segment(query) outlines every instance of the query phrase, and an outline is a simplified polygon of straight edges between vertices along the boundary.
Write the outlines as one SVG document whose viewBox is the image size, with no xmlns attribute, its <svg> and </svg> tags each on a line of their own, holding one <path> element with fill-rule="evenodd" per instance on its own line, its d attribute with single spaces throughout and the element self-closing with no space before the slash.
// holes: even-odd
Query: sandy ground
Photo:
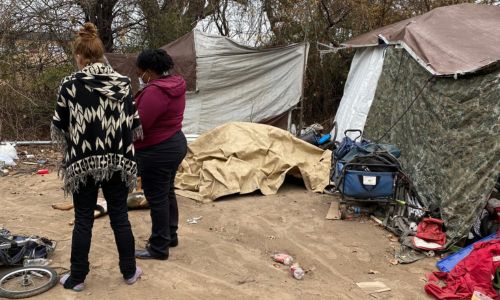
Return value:
<svg viewBox="0 0 500 300">
<path fill-rule="evenodd" d="M 234 196 L 210 204 L 201 204 L 189 199 L 179 197 L 180 216 L 179 247 L 171 249 L 169 261 L 138 261 L 145 271 L 143 278 L 134 286 L 126 286 L 122 281 L 118 268 L 117 254 L 108 217 L 97 219 L 94 226 L 94 234 L 90 256 L 91 270 L 86 282 L 86 290 L 80 293 L 65 290 L 59 286 L 35 298 L 40 299 L 375 299 L 427 299 L 423 290 L 425 274 L 434 270 L 435 259 L 428 259 L 409 265 L 393 265 L 389 263 L 395 243 L 391 242 L 386 231 L 369 221 L 330 221 L 325 219 L 332 196 L 311 194 L 295 183 L 288 183 L 280 191 L 278 195 L 265 197 L 260 195 Z M 52 210 L 51 204 L 65 201 L 58 177 L 53 172 L 45 176 L 28 174 L 0 177 L 0 226 L 4 226 L 13 232 L 46 236 L 59 242 L 53 258 L 52 266 L 69 268 L 69 262 L 73 212 Z M 288 251 L 309 271 L 301 282 L 293 279 L 285 268 L 275 265 L 269 255 L 278 250 Z M 130 211 L 130 217 L 137 245 L 143 246 L 148 236 L 151 224 L 148 210 Z M 381 281 L 391 288 L 391 292 L 379 293 L 375 297 L 368 295 L 354 284 L 362 281 Z M 203 216 L 199 224 L 187 225 L 186 218 Z M 370 270 L 377 270 L 380 274 L 368 274 Z"/>
</svg>

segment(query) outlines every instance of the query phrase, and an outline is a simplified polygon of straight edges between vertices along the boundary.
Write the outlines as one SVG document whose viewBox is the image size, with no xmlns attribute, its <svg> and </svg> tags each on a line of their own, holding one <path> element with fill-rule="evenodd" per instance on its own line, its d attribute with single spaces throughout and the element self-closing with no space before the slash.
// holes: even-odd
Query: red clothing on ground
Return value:
<svg viewBox="0 0 500 300">
<path fill-rule="evenodd" d="M 185 100 L 186 84 L 183 78 L 177 75 L 173 75 L 151 81 L 136 97 L 136 104 L 139 114 L 145 139 L 136 141 L 134 145 L 136 149 L 140 149 L 160 143 L 166 140 L 182 129 L 182 124 L 186 101 Z"/>
<path fill-rule="evenodd" d="M 500 267 L 500 239 L 475 244 L 474 249 L 471 253 L 456 265 L 450 273 L 442 272 L 434 272 L 428 276 L 429 282 L 425 287 L 426 293 L 432 296 L 436 299 L 471 299 L 474 291 L 478 291 L 494 299 L 500 299 L 493 287 L 492 282 L 497 267 Z M 444 281 L 445 285 L 442 288 L 438 281 Z"/>
<path fill-rule="evenodd" d="M 442 227 L 444 223 L 444 221 L 440 219 L 430 218 L 425 218 L 418 224 L 416 236 L 428 242 L 432 242 L 441 245 L 445 245 L 446 241 L 446 234 L 442 231 Z"/>
</svg>

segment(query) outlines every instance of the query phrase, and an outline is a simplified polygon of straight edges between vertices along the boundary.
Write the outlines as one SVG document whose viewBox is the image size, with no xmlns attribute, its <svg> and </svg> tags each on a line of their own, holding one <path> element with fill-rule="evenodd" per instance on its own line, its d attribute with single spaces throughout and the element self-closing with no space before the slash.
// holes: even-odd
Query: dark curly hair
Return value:
<svg viewBox="0 0 500 300">
<path fill-rule="evenodd" d="M 151 70 L 160 75 L 170 70 L 174 67 L 174 63 L 171 57 L 165 50 L 161 49 L 146 49 L 141 52 L 137 58 L 136 64 L 139 69 L 146 70 Z"/>
</svg>

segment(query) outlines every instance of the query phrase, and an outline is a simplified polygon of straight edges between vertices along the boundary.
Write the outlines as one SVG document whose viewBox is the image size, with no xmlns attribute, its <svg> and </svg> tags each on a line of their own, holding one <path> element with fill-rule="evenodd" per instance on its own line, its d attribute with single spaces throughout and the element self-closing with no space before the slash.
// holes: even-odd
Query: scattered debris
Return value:
<svg viewBox="0 0 500 300">
<path fill-rule="evenodd" d="M 288 266 L 292 264 L 294 260 L 292 256 L 288 254 L 284 253 L 276 253 L 271 256 L 271 258 L 276 262 L 281 263 Z"/>
<path fill-rule="evenodd" d="M 40 165 L 45 165 L 47 162 L 47 160 L 42 160 L 44 159 L 40 160 L 37 160 L 37 164 Z"/>
<path fill-rule="evenodd" d="M 73 204 L 71 203 L 56 203 L 51 205 L 53 209 L 61 210 L 65 211 L 73 209 Z"/>
<path fill-rule="evenodd" d="M 369 217 L 378 224 L 378 225 L 383 226 L 383 222 L 376 217 L 372 215 Z"/>
<path fill-rule="evenodd" d="M 390 264 L 394 265 L 398 265 L 399 264 L 399 260 L 395 258 L 389 260 Z"/>
<path fill-rule="evenodd" d="M 198 224 L 199 222 L 203 217 L 201 216 L 197 217 L 195 217 L 187 219 L 187 223 L 190 224 Z"/>
<path fill-rule="evenodd" d="M 237 281 L 238 286 L 239 285 L 243 285 L 243 284 L 256 282 L 256 280 L 255 279 L 251 277 L 247 277 L 247 278 L 240 280 Z"/>
<path fill-rule="evenodd" d="M 32 154 L 27 154 L 26 157 L 28 159 L 33 159 L 35 156 Z"/>
<path fill-rule="evenodd" d="M 380 274 L 380 272 L 375 270 L 369 270 L 368 274 Z"/>
<path fill-rule="evenodd" d="M 341 213 L 339 207 L 339 201 L 332 201 L 326 217 L 326 219 L 331 220 L 340 220 L 341 218 Z"/>
<path fill-rule="evenodd" d="M 143 192 L 136 192 L 129 194 L 127 200 L 127 205 L 129 209 L 136 209 L 149 208 L 149 205 L 145 196 Z"/>
<path fill-rule="evenodd" d="M 273 240 L 277 239 L 276 236 L 271 235 L 266 237 L 269 238 L 267 239 Z"/>
<path fill-rule="evenodd" d="M 37 171 L 37 174 L 42 175 L 48 174 L 49 172 L 49 170 L 47 169 L 41 169 Z"/>
<path fill-rule="evenodd" d="M 10 166 L 15 166 L 16 164 L 14 160 L 18 160 L 18 157 L 16 149 L 13 144 L 6 143 L 5 145 L 0 145 L 0 159 L 3 163 L 3 165 Z"/>
<path fill-rule="evenodd" d="M 356 285 L 368 294 L 380 293 L 383 292 L 390 291 L 392 290 L 383 283 L 384 282 L 380 282 L 376 281 L 378 282 L 360 282 L 356 283 Z"/>
<path fill-rule="evenodd" d="M 471 299 L 472 300 L 493 300 L 492 298 L 478 291 L 474 291 L 473 295 Z"/>
<path fill-rule="evenodd" d="M 303 279 L 304 275 L 305 275 L 305 271 L 302 269 L 298 263 L 294 263 L 290 268 L 290 271 L 292 275 L 295 279 L 299 280 Z"/>
</svg>

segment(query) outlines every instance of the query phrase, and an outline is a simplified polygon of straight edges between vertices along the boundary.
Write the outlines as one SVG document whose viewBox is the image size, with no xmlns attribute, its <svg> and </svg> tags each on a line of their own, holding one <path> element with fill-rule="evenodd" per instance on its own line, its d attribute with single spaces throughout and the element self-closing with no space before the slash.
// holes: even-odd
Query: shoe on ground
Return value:
<svg viewBox="0 0 500 300">
<path fill-rule="evenodd" d="M 131 278 L 127 279 L 125 279 L 125 283 L 129 285 L 131 285 L 138 281 L 141 277 L 143 274 L 143 270 L 138 266 L 137 265 L 135 273 Z"/>
<path fill-rule="evenodd" d="M 150 259 L 163 260 L 167 260 L 168 258 L 168 254 L 163 256 L 159 256 L 153 255 L 146 249 L 135 250 L 135 257 L 139 259 Z"/>
<path fill-rule="evenodd" d="M 85 286 L 83 282 L 76 285 L 72 288 L 70 289 L 76 292 L 82 292 Z M 66 273 L 60 280 L 59 283 L 64 286 L 65 282 L 69 279 L 70 275 L 70 273 Z"/>
</svg>

